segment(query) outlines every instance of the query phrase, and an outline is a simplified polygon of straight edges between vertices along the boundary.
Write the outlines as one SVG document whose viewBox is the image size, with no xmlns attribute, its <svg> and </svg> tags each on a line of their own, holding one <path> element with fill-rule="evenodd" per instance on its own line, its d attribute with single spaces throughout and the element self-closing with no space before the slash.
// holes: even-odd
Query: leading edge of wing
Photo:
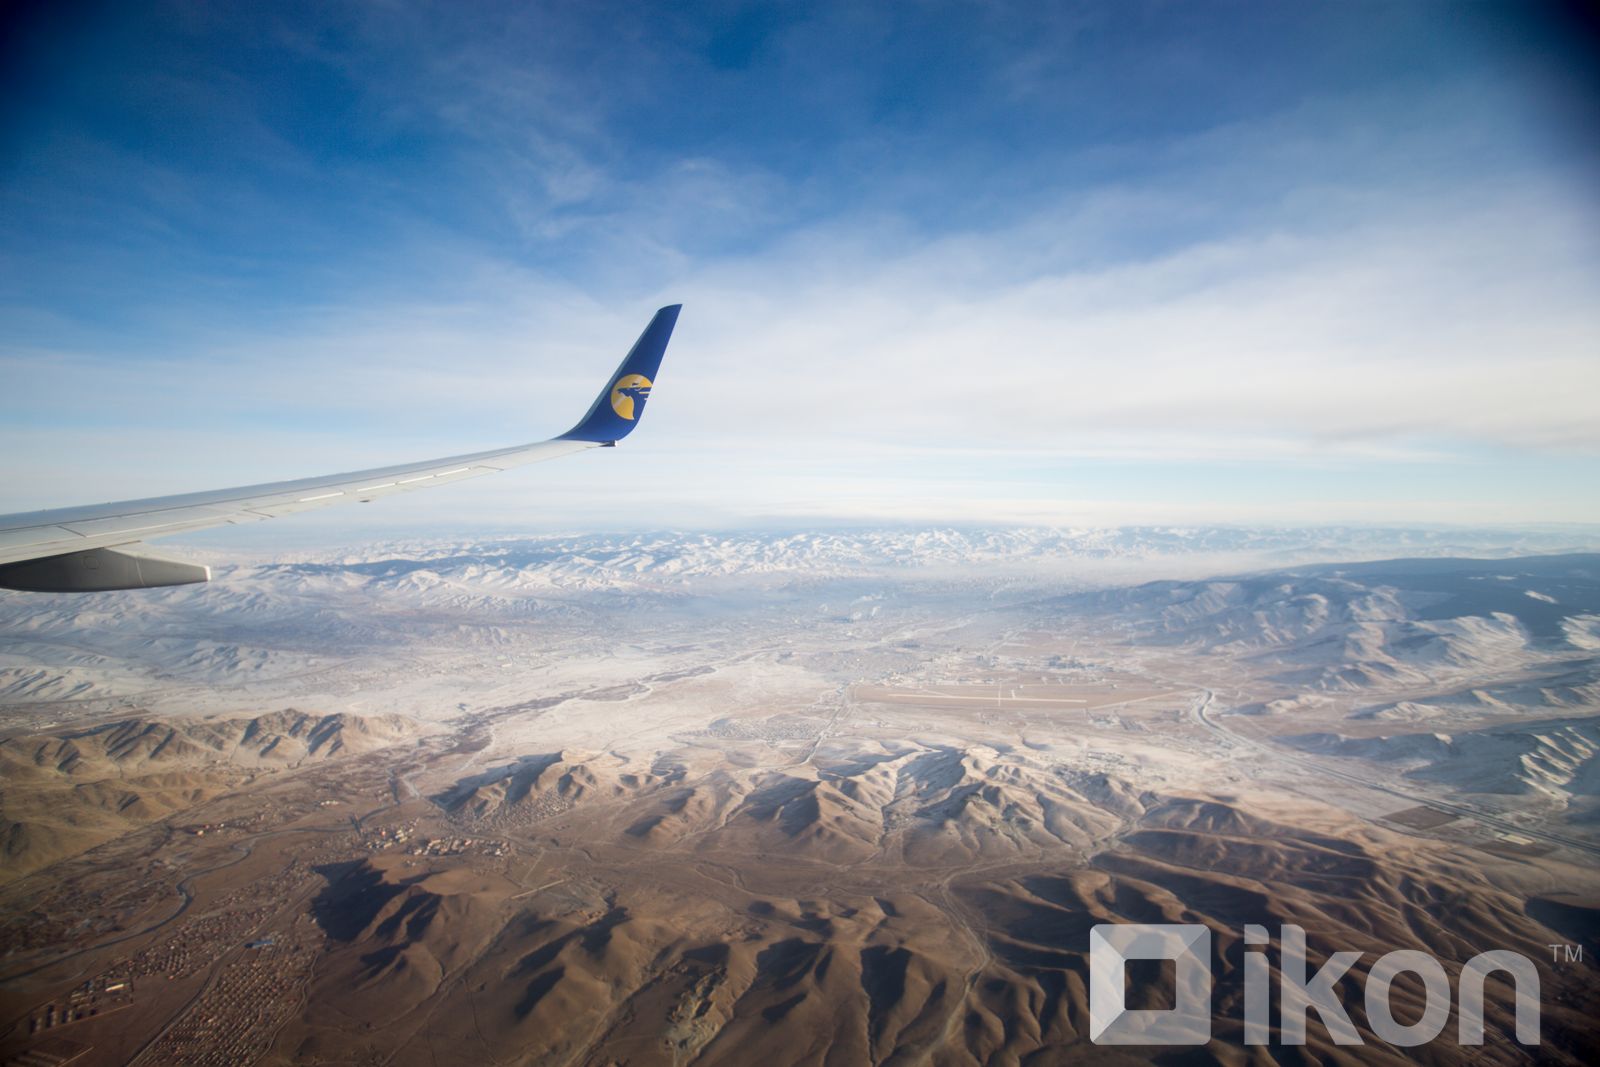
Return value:
<svg viewBox="0 0 1600 1067">
<path fill-rule="evenodd" d="M 672 305 L 658 311 L 584 417 L 570 432 L 546 441 L 431 460 L 295 480 L 153 498 L 0 516 L 0 564 L 49 556 L 89 548 L 113 546 L 208 527 L 257 521 L 340 503 L 363 501 L 462 480 L 615 443 L 630 432 L 639 421 L 681 305 Z"/>
</svg>

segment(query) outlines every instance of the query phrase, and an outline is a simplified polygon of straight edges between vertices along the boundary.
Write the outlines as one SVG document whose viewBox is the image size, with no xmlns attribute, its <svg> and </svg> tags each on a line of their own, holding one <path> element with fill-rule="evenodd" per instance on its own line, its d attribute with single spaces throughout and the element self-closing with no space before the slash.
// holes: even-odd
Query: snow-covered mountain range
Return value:
<svg viewBox="0 0 1600 1067">
<path fill-rule="evenodd" d="M 1134 580 L 1168 576 L 1167 570 L 1198 577 L 1210 568 L 1283 566 L 1301 562 L 1374 559 L 1399 556 L 1507 556 L 1600 549 L 1600 529 L 1577 527 L 1535 530 L 1351 527 L 1270 528 L 1149 526 L 1110 528 L 898 528 L 802 531 L 663 532 L 455 540 L 392 541 L 362 546 L 359 550 L 281 556 L 278 562 L 308 574 L 323 568 L 346 568 L 357 574 L 394 579 L 423 570 L 495 582 L 514 570 L 522 581 L 543 580 L 554 586 L 580 587 L 639 579 L 669 581 L 711 577 L 766 575 L 846 576 L 882 572 L 970 572 L 991 567 L 1042 568 L 1042 575 L 1092 581 L 1101 576 L 1120 581 L 1139 567 L 1154 568 Z"/>
<path fill-rule="evenodd" d="M 466 672 L 480 679 L 510 660 L 527 667 L 563 641 L 586 640 L 603 648 L 630 634 L 647 641 L 673 631 L 763 617 L 838 614 L 838 604 L 870 601 L 947 614 L 1039 602 L 1068 593 L 1133 587 L 1099 603 L 1135 618 L 1149 616 L 1152 639 L 1267 649 L 1296 646 L 1284 669 L 1310 669 L 1306 688 L 1359 684 L 1367 671 L 1391 677 L 1424 659 L 1479 664 L 1480 651 L 1520 645 L 1523 630 L 1469 604 L 1452 616 L 1418 616 L 1409 601 L 1432 594 L 1395 593 L 1388 584 L 1305 570 L 1290 578 L 1196 582 L 1214 575 L 1393 556 L 1510 558 L 1600 545 L 1600 532 L 1581 528 L 1528 531 L 1459 529 L 1133 527 L 1116 529 L 972 528 L 602 534 L 395 542 L 317 551 L 291 550 L 267 559 L 215 555 L 216 579 L 205 585 L 85 595 L 0 594 L 0 705 L 25 710 L 19 725 L 32 725 L 42 704 L 56 705 L 72 721 L 69 701 L 146 701 L 159 689 L 169 710 L 194 695 L 215 701 L 257 683 L 293 680 L 289 695 L 399 693 L 403 680 Z M 1568 617 L 1559 588 L 1530 587 L 1515 594 L 1523 614 Z M 1600 645 L 1600 630 L 1578 617 L 1564 639 Z M 1154 578 L 1185 579 L 1171 588 L 1135 587 Z"/>
</svg>

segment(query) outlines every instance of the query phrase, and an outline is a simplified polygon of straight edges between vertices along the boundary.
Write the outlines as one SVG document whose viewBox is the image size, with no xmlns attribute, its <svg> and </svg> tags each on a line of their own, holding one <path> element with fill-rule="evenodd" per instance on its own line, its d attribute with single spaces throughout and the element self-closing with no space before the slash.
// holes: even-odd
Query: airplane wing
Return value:
<svg viewBox="0 0 1600 1067">
<path fill-rule="evenodd" d="M 0 516 L 0 588 L 45 592 L 71 592 L 154 587 L 208 581 L 210 568 L 154 555 L 140 543 L 146 539 L 211 527 L 257 521 L 335 504 L 362 501 L 447 484 L 594 448 L 614 445 L 637 426 L 682 305 L 672 305 L 659 309 L 582 420 L 566 433 L 547 441 L 420 462 L 305 479 L 166 497 Z"/>
</svg>

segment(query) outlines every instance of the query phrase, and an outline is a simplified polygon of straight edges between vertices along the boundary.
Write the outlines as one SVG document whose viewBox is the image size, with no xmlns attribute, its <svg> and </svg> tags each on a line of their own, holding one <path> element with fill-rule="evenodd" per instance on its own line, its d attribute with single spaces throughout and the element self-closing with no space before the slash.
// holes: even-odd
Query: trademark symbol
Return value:
<svg viewBox="0 0 1600 1067">
<path fill-rule="evenodd" d="M 1545 946 L 1551 950 L 1553 963 L 1581 963 L 1583 959 L 1583 946 L 1579 944 L 1562 944 L 1558 943 Z"/>
</svg>

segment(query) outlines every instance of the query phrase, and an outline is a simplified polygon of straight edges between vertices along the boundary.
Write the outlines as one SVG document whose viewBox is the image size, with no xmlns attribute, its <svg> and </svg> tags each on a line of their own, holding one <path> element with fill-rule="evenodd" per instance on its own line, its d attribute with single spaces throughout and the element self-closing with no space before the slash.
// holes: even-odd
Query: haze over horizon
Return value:
<svg viewBox="0 0 1600 1067">
<path fill-rule="evenodd" d="M 55 6 L 15 23 L 0 122 L 0 450 L 13 459 L 0 490 L 4 513 L 312 475 L 538 439 L 571 425 L 657 305 L 686 304 L 648 422 L 617 454 L 594 454 L 413 498 L 271 524 L 372 538 L 407 529 L 707 527 L 814 519 L 870 523 L 1600 523 L 1600 210 L 1591 45 L 1542 5 L 933 6 L 920 10 L 723 4 L 670 13 L 594 4 L 559 12 L 508 5 L 279 5 L 259 10 L 174 4 Z"/>
</svg>

